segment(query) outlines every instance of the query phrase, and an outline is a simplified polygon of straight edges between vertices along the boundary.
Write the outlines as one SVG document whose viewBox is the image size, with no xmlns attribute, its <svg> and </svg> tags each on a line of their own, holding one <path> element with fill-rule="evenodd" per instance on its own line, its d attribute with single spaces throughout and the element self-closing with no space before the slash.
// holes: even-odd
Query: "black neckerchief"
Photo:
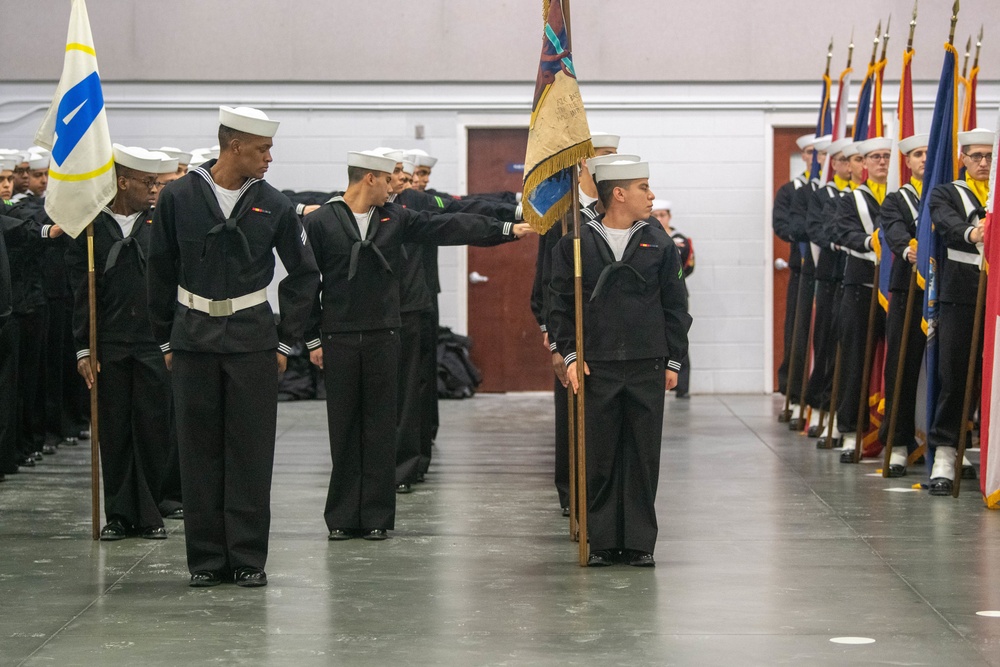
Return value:
<svg viewBox="0 0 1000 667">
<path fill-rule="evenodd" d="M 348 276 L 348 280 L 352 280 L 356 274 L 361 249 L 370 249 L 376 256 L 387 273 L 392 273 L 391 266 L 373 240 L 377 230 L 377 223 L 372 218 L 377 209 L 373 207 L 368 210 L 369 222 L 365 239 L 361 238 L 360 232 L 353 212 L 341 195 L 328 201 L 335 216 L 347 230 L 354 243 L 352 245 Z M 344 210 L 350 211 L 350 217 Z M 343 205 L 338 207 L 337 202 Z"/>
<path fill-rule="evenodd" d="M 240 189 L 236 204 L 229 218 L 224 215 L 219 204 L 215 189 L 218 187 L 211 175 L 210 169 L 218 161 L 216 160 L 197 168 L 192 172 L 201 177 L 202 191 L 210 207 L 217 217 L 224 221 L 211 228 L 207 234 L 203 248 L 202 259 L 207 254 L 210 244 L 222 233 L 236 233 L 239 239 L 246 258 L 249 263 L 253 259 L 249 244 L 244 232 L 238 226 L 239 219 L 243 217 L 251 207 L 252 197 L 245 197 L 246 193 L 261 180 L 250 177 Z"/>
<path fill-rule="evenodd" d="M 615 260 L 611 250 L 610 243 L 605 235 L 602 222 L 598 220 L 586 222 L 588 226 L 592 227 L 603 242 L 594 242 L 605 266 L 598 278 L 590 300 L 595 300 L 602 292 L 611 275 L 622 269 L 630 269 L 642 285 L 646 285 L 646 280 L 636 268 L 627 263 L 638 247 L 639 230 L 649 224 L 644 221 L 635 221 L 630 229 L 630 234 L 621 260 Z"/>
<path fill-rule="evenodd" d="M 136 250 L 141 272 L 145 275 L 146 265 L 146 259 L 141 246 L 137 241 L 135 236 L 144 212 L 139 212 L 128 236 L 123 236 L 122 229 L 114 218 L 114 213 L 106 206 L 103 211 L 107 215 L 100 216 L 106 229 L 115 241 L 110 249 L 103 273 L 107 274 L 115 265 L 123 248 L 134 246 Z"/>
</svg>

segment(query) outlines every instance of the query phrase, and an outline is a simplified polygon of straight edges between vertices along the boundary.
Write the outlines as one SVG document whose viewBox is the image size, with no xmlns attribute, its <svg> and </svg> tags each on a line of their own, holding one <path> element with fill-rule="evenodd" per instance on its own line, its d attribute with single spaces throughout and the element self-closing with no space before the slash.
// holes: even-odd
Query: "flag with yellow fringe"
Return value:
<svg viewBox="0 0 1000 667">
<path fill-rule="evenodd" d="M 572 171 L 581 160 L 594 155 L 590 132 L 571 54 L 569 37 L 564 17 L 562 0 L 543 0 L 543 32 L 542 47 L 531 116 L 524 171 L 525 175 L 523 192 L 524 218 L 537 233 L 544 233 L 568 210 L 572 197 Z"/>
</svg>

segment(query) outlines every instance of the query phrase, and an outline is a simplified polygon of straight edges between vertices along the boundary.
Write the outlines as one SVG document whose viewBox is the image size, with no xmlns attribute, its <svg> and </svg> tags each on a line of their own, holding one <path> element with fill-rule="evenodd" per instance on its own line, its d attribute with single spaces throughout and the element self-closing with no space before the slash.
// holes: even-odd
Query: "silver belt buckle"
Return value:
<svg viewBox="0 0 1000 667">
<path fill-rule="evenodd" d="M 214 317 L 231 316 L 234 312 L 231 298 L 224 300 L 213 300 L 209 302 L 209 315 Z"/>
</svg>

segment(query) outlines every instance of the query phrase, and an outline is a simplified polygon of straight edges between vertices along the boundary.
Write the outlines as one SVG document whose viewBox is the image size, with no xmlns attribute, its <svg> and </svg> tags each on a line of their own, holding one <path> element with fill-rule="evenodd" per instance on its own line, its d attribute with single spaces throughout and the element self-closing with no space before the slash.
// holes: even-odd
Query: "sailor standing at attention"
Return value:
<svg viewBox="0 0 1000 667">
<path fill-rule="evenodd" d="M 291 201 L 263 180 L 271 159 L 270 149 L 279 124 L 257 109 L 222 107 L 219 114 L 220 155 L 163 188 L 155 209 L 147 274 L 152 331 L 172 372 L 184 505 L 186 544 L 191 587 L 214 586 L 229 578 L 244 587 L 264 586 L 270 521 L 270 491 L 276 431 L 278 374 L 284 371 L 292 345 L 302 337 L 319 281 L 315 260 Z M 276 250 L 288 274 L 278 285 L 280 321 L 277 325 L 266 295 L 274 274 Z"/>
</svg>

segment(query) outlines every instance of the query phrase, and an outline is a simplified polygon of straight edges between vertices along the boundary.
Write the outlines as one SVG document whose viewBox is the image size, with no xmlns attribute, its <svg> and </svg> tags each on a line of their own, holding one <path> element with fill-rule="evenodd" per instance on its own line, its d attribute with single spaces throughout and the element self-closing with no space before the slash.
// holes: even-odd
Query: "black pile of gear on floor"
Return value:
<svg viewBox="0 0 1000 667">
<path fill-rule="evenodd" d="M 471 338 L 456 334 L 446 327 L 439 327 L 437 352 L 438 370 L 437 389 L 439 398 L 454 399 L 472 398 L 482 381 L 481 371 L 472 363 L 469 354 L 472 344 Z"/>
</svg>

